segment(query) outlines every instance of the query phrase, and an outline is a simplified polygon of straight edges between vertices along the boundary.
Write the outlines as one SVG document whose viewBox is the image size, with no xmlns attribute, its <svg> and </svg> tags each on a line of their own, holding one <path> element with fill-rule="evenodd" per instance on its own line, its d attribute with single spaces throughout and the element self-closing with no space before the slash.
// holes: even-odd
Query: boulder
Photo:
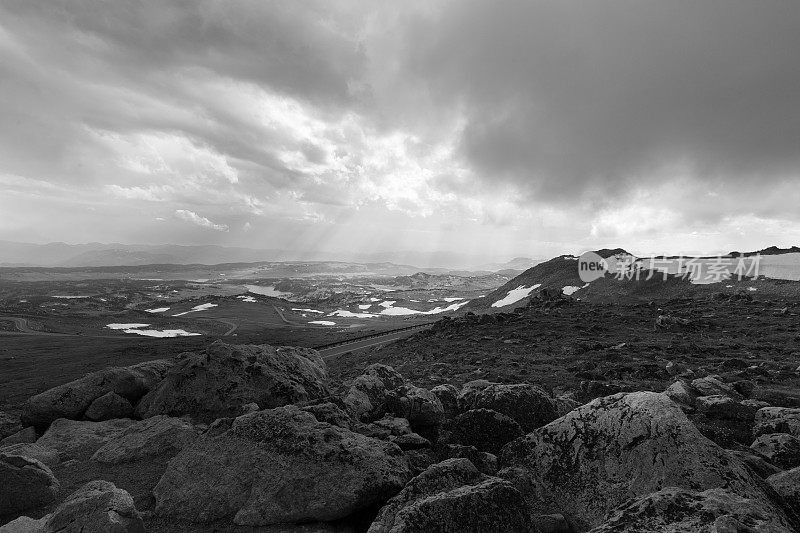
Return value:
<svg viewBox="0 0 800 533">
<path fill-rule="evenodd" d="M 294 347 L 275 347 L 267 345 L 230 345 L 217 340 L 203 351 L 184 353 L 156 387 L 143 397 L 136 408 L 136 413 L 141 419 L 158 415 L 181 416 L 188 415 L 199 421 L 210 422 L 218 418 L 239 416 L 244 405 L 254 402 L 264 409 L 313 400 L 329 396 L 326 365 L 316 350 Z"/>
<path fill-rule="evenodd" d="M 534 514 L 562 513 L 580 530 L 600 525 L 605 514 L 629 499 L 652 493 L 669 486 L 698 490 L 721 487 L 747 498 L 765 498 L 758 478 L 721 448 L 701 435 L 678 406 L 663 393 L 637 392 L 599 398 L 531 433 L 506 445 L 500 455 L 500 476 L 512 480 L 522 492 Z"/>
<path fill-rule="evenodd" d="M 444 408 L 436 395 L 429 390 L 411 385 L 404 385 L 394 390 L 388 397 L 387 401 L 389 410 L 397 416 L 407 419 L 414 430 L 433 427 L 441 425 L 444 419 Z"/>
<path fill-rule="evenodd" d="M 390 500 L 381 510 L 367 533 L 402 533 L 440 531 L 447 531 L 467 533 L 500 532 L 531 532 L 530 520 L 521 494 L 508 482 L 481 474 L 467 459 L 451 459 L 433 465 L 410 481 L 399 494 Z"/>
<path fill-rule="evenodd" d="M 765 457 L 773 464 L 783 469 L 789 469 L 800 466 L 800 439 L 791 435 L 783 433 L 762 434 L 752 443 L 751 448 Z"/>
<path fill-rule="evenodd" d="M 21 422 L 19 417 L 2 411 L 0 411 L 0 440 L 14 434 L 23 429 Z"/>
<path fill-rule="evenodd" d="M 348 411 L 355 419 L 367 422 L 380 418 L 388 412 L 388 403 L 391 392 L 403 385 L 405 381 L 403 377 L 391 367 L 383 364 L 372 364 L 366 368 L 363 374 L 355 378 L 349 390 L 344 399 Z"/>
<path fill-rule="evenodd" d="M 676 487 L 668 487 L 653 493 L 628 501 L 611 512 L 604 524 L 591 530 L 591 533 L 724 533 L 748 532 L 791 533 L 795 530 L 787 518 L 776 511 L 770 504 L 759 498 L 750 498 L 719 488 L 711 489 L 700 492 Z"/>
<path fill-rule="evenodd" d="M 129 401 L 114 392 L 109 392 L 104 395 L 97 398 L 89 405 L 84 415 L 85 418 L 92 421 L 102 421 L 121 418 L 130 418 L 133 414 L 133 407 Z"/>
<path fill-rule="evenodd" d="M 193 442 L 200 435 L 189 422 L 183 419 L 160 415 L 136 423 L 132 425 L 117 436 L 110 439 L 92 455 L 91 460 L 103 463 L 123 463 L 156 456 L 173 455 Z"/>
<path fill-rule="evenodd" d="M 452 438 L 455 443 L 474 447 L 480 451 L 497 454 L 504 445 L 523 435 L 523 430 L 516 421 L 505 415 L 489 409 L 473 409 L 459 415 L 454 421 L 452 427 Z"/>
<path fill-rule="evenodd" d="M 402 451 L 407 451 L 431 448 L 431 442 L 427 439 L 413 432 L 412 433 L 396 436 L 391 436 L 388 438 L 389 442 L 396 444 Z"/>
<path fill-rule="evenodd" d="M 49 467 L 57 466 L 60 462 L 57 450 L 42 446 L 37 443 L 19 443 L 0 448 L 0 453 L 8 455 L 21 456 L 37 460 Z"/>
<path fill-rule="evenodd" d="M 108 442 L 120 435 L 133 425 L 136 421 L 124 419 L 112 420 L 102 422 L 76 421 L 64 419 L 58 419 L 52 423 L 50 427 L 39 439 L 36 444 L 42 447 L 51 449 L 58 453 L 59 461 L 64 461 L 72 459 L 87 459 Z"/>
<path fill-rule="evenodd" d="M 529 384 L 505 384 L 489 383 L 481 380 L 466 384 L 458 398 L 460 411 L 465 411 L 475 409 L 490 409 L 503 414 L 513 419 L 522 427 L 523 431 L 528 432 L 544 425 L 557 418 L 557 411 L 549 395 L 539 387 Z"/>
<path fill-rule="evenodd" d="M 406 418 L 397 417 L 387 414 L 384 417 L 366 425 L 363 429 L 358 430 L 360 433 L 377 438 L 387 438 L 390 436 L 398 436 L 413 433 L 409 422 Z"/>
<path fill-rule="evenodd" d="M 86 483 L 59 505 L 53 513 L 46 518 L 42 533 L 78 532 L 83 533 L 146 533 L 141 517 L 134 504 L 133 499 L 128 492 L 116 487 L 113 483 L 101 480 Z"/>
<path fill-rule="evenodd" d="M 698 392 L 698 396 L 711 396 L 720 395 L 729 397 L 734 400 L 740 401 L 745 399 L 743 395 L 738 392 L 732 385 L 724 383 L 719 376 L 712 375 L 706 377 L 693 380 L 691 383 L 692 388 Z"/>
<path fill-rule="evenodd" d="M 318 421 L 327 423 L 347 429 L 351 429 L 352 421 L 345 411 L 344 411 L 337 405 L 331 402 L 318 403 L 320 404 L 304 406 L 301 409 L 312 414 Z"/>
<path fill-rule="evenodd" d="M 444 415 L 446 419 L 452 419 L 458 414 L 458 397 L 459 391 L 455 386 L 448 384 L 440 384 L 430 390 L 434 393 L 441 403 L 444 410 Z"/>
<path fill-rule="evenodd" d="M 719 395 L 701 396 L 696 398 L 695 403 L 698 412 L 711 419 L 730 420 L 737 420 L 741 421 L 752 422 L 755 416 L 756 411 L 762 406 L 744 402 L 753 402 L 749 399 L 741 402 L 727 396 Z"/>
<path fill-rule="evenodd" d="M 482 452 L 473 446 L 468 446 L 457 444 L 448 444 L 438 448 L 438 455 L 441 460 L 453 458 L 464 458 L 469 460 L 481 473 L 489 475 L 495 475 L 498 470 L 498 460 L 496 455 L 486 452 Z"/>
<path fill-rule="evenodd" d="M 398 492 L 410 478 L 409 466 L 401 450 L 393 444 L 361 435 L 340 427 L 317 421 L 313 415 L 294 405 L 244 415 L 233 420 L 229 429 L 209 430 L 174 458 L 153 491 L 156 501 L 156 514 L 176 519 L 204 523 L 231 517 L 235 524 L 253 526 L 339 519 L 387 499 Z"/>
<path fill-rule="evenodd" d="M 553 403 L 556 409 L 557 416 L 559 417 L 563 416 L 581 405 L 582 404 L 570 394 L 564 394 L 553 398 Z"/>
<path fill-rule="evenodd" d="M 775 433 L 787 433 L 800 438 L 800 408 L 771 407 L 763 407 L 756 412 L 754 419 L 753 436 L 754 438 L 764 434 Z"/>
<path fill-rule="evenodd" d="M 173 364 L 171 360 L 154 360 L 127 367 L 113 367 L 89 374 L 77 380 L 53 388 L 32 397 L 25 404 L 22 420 L 25 425 L 32 425 L 43 431 L 50 423 L 59 418 L 80 419 L 94 400 L 112 391 L 132 403 L 136 402 L 161 380 L 167 371 Z"/>
<path fill-rule="evenodd" d="M 767 478 L 769 484 L 784 500 L 796 513 L 800 514 L 800 467 L 777 473 Z"/>
<path fill-rule="evenodd" d="M 698 397 L 698 392 L 692 388 L 688 382 L 680 380 L 671 384 L 663 393 L 676 403 L 683 406 L 694 407 L 696 398 Z"/>
<path fill-rule="evenodd" d="M 59 483 L 49 468 L 37 460 L 25 457 L 0 453 L 0 512 L 0 516 L 46 505 L 54 501 L 59 489 Z"/>
<path fill-rule="evenodd" d="M 30 426 L 21 430 L 18 432 L 8 436 L 0 441 L 0 448 L 13 444 L 24 443 L 32 443 L 36 441 L 37 437 L 36 432 L 34 427 Z"/>
</svg>

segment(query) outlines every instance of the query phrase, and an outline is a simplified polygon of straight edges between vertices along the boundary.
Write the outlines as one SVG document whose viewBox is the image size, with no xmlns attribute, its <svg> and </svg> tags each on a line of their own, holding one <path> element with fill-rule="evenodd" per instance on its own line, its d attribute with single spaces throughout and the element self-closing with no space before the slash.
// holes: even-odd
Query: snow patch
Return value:
<svg viewBox="0 0 800 533">
<path fill-rule="evenodd" d="M 144 310 L 147 312 L 150 313 L 162 313 L 167 311 L 171 308 L 169 307 L 161 307 L 163 308 L 158 308 Z"/>
<path fill-rule="evenodd" d="M 185 315 L 189 313 L 204 311 L 217 306 L 217 304 L 207 303 L 205 304 L 201 304 L 194 307 L 191 310 L 172 315 L 176 317 Z"/>
<path fill-rule="evenodd" d="M 333 326 L 337 324 L 333 321 L 329 321 L 319 320 L 317 321 L 311 321 L 307 323 L 312 324 L 329 326 Z"/>
<path fill-rule="evenodd" d="M 276 290 L 274 286 L 247 285 L 246 286 L 249 292 L 256 294 L 273 297 L 280 298 L 287 296 L 292 296 L 292 292 L 284 292 Z"/>
<path fill-rule="evenodd" d="M 563 294 L 568 296 L 573 294 L 577 291 L 588 286 L 590 284 L 586 283 L 585 285 L 581 286 L 565 286 L 562 290 Z"/>
<path fill-rule="evenodd" d="M 366 310 L 373 306 L 371 305 L 373 304 L 362 304 L 358 305 L 358 308 L 362 310 Z"/>
<path fill-rule="evenodd" d="M 322 311 L 310 309 L 296 308 L 292 308 L 291 310 L 293 311 L 300 312 L 315 313 L 324 314 L 324 312 Z"/>
<path fill-rule="evenodd" d="M 505 297 L 495 302 L 490 306 L 494 307 L 503 307 L 512 304 L 525 298 L 534 290 L 541 286 L 541 284 L 536 284 L 530 287 L 526 287 L 522 285 L 509 291 Z"/>
<path fill-rule="evenodd" d="M 150 325 L 146 323 L 113 323 L 106 325 L 106 327 L 113 330 L 120 330 L 138 328 L 142 328 Z"/>
<path fill-rule="evenodd" d="M 140 329 L 128 329 L 123 332 L 145 336 L 161 338 L 167 338 L 189 336 L 197 336 L 202 335 L 199 333 L 188 332 L 182 329 L 158 330 L 146 329 L 148 330 Z"/>
<path fill-rule="evenodd" d="M 377 317 L 377 314 L 367 313 L 360 313 L 352 312 L 348 310 L 338 310 L 328 314 L 328 316 L 337 316 L 345 318 L 370 318 Z"/>
<path fill-rule="evenodd" d="M 253 303 L 257 303 L 257 300 L 251 296 L 241 295 L 240 295 L 235 298 L 242 300 L 244 302 Z"/>
</svg>

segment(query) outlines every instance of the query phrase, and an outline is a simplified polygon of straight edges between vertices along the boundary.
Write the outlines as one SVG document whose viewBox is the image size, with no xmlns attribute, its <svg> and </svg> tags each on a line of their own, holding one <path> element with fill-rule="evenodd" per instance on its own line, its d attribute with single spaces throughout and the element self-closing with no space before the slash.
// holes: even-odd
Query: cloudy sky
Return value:
<svg viewBox="0 0 800 533">
<path fill-rule="evenodd" d="M 540 257 L 614 244 L 639 253 L 713 252 L 800 243 L 800 3 L 795 0 L 717 0 L 331 1 L 0 0 L 0 240 L 37 241 L 211 244 L 326 251 L 451 250 L 483 254 L 490 260 L 520 255 Z"/>
</svg>

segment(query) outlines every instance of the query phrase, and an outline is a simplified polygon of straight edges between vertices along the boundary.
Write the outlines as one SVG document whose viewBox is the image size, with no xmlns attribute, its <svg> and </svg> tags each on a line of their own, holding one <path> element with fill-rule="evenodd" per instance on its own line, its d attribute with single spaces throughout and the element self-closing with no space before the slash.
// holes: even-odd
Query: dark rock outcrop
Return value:
<svg viewBox="0 0 800 533">
<path fill-rule="evenodd" d="M 72 459 L 78 459 L 82 460 L 90 458 L 97 450 L 113 439 L 119 436 L 136 423 L 135 421 L 126 419 L 112 420 L 102 422 L 76 421 L 64 419 L 58 419 L 52 423 L 50 427 L 34 445 L 55 451 L 61 462 Z"/>
<path fill-rule="evenodd" d="M 751 448 L 768 459 L 772 463 L 777 466 L 784 469 L 788 469 L 800 466 L 800 439 L 791 435 L 783 433 L 762 434 L 752 443 Z"/>
<path fill-rule="evenodd" d="M 198 437 L 199 433 L 190 423 L 183 419 L 160 415 L 135 423 L 118 435 L 108 440 L 90 457 L 94 461 L 105 463 L 123 463 L 150 457 L 173 455 L 193 442 Z"/>
<path fill-rule="evenodd" d="M 481 533 L 497 532 L 510 533 L 516 532 L 527 533 L 532 529 L 522 495 L 509 483 L 500 479 L 483 475 L 466 459 L 451 459 L 432 466 L 410 481 L 401 492 L 384 506 L 369 529 L 369 533 L 420 533 L 436 531 L 444 532 Z"/>
<path fill-rule="evenodd" d="M 210 422 L 218 418 L 240 416 L 245 405 L 254 402 L 262 409 L 266 409 L 328 397 L 326 364 L 315 350 L 295 347 L 276 347 L 265 345 L 230 345 L 217 341 L 203 351 L 183 353 L 157 386 L 141 399 L 135 412 L 141 419 L 158 415 L 181 416 L 188 415 L 199 421 Z"/>
<path fill-rule="evenodd" d="M 84 415 L 85 418 L 92 421 L 102 421 L 123 418 L 131 418 L 133 414 L 133 407 L 129 401 L 114 392 L 109 392 L 104 395 L 97 398 L 89 405 Z"/>
<path fill-rule="evenodd" d="M 388 403 L 391 397 L 390 393 L 404 384 L 405 380 L 399 373 L 389 366 L 381 364 L 372 364 L 366 368 L 363 374 L 355 378 L 344 400 L 350 415 L 357 420 L 368 422 L 380 418 L 389 411 Z"/>
<path fill-rule="evenodd" d="M 502 384 L 492 383 L 481 380 L 467 383 L 458 397 L 459 408 L 462 412 L 474 409 L 490 409 L 503 414 L 515 420 L 526 433 L 548 423 L 557 418 L 556 408 L 548 394 L 538 386 L 527 384 Z"/>
<path fill-rule="evenodd" d="M 154 490 L 157 514 L 175 519 L 204 523 L 230 517 L 235 524 L 256 526 L 302 522 L 335 520 L 385 500 L 398 492 L 411 476 L 407 461 L 398 446 L 316 420 L 313 415 L 294 405 L 244 415 L 234 420 L 226 431 L 224 425 L 214 432 L 212 428 L 174 458 Z"/>
<path fill-rule="evenodd" d="M 113 367 L 89 374 L 79 379 L 48 390 L 32 397 L 25 404 L 22 419 L 24 425 L 32 425 L 43 431 L 53 421 L 60 418 L 79 420 L 94 400 L 110 392 L 117 394 L 133 404 L 161 381 L 167 371 L 173 364 L 171 360 L 154 360 L 127 367 Z"/>
<path fill-rule="evenodd" d="M 767 500 L 763 490 L 763 482 L 721 448 L 702 436 L 677 405 L 663 394 L 647 392 L 614 395 L 594 400 L 563 417 L 507 445 L 500 454 L 500 476 L 512 480 L 525 496 L 533 514 L 562 513 L 580 529 L 599 526 L 607 513 L 630 498 L 644 496 L 670 486 L 695 490 L 722 488 L 746 498 Z"/>
</svg>

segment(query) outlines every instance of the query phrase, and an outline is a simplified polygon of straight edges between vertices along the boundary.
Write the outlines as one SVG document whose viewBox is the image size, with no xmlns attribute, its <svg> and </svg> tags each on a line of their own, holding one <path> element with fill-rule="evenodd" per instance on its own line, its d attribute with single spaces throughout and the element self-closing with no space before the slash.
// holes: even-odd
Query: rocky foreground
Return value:
<svg viewBox="0 0 800 533">
<path fill-rule="evenodd" d="M 767 402 L 754 385 L 717 376 L 680 376 L 664 391 L 633 391 L 599 397 L 581 405 L 573 394 L 554 395 L 532 383 L 496 383 L 477 379 L 459 387 L 443 384 L 429 389 L 413 385 L 390 366 L 375 363 L 346 383 L 332 383 L 325 363 L 314 349 L 228 344 L 216 342 L 204 350 L 122 368 L 108 368 L 29 398 L 21 416 L 0 415 L 0 532 L 284 531 L 289 532 L 545 532 L 549 533 L 740 532 L 800 532 L 800 410 L 774 393 Z M 719 421 L 740 438 L 707 438 L 696 422 Z"/>
</svg>

